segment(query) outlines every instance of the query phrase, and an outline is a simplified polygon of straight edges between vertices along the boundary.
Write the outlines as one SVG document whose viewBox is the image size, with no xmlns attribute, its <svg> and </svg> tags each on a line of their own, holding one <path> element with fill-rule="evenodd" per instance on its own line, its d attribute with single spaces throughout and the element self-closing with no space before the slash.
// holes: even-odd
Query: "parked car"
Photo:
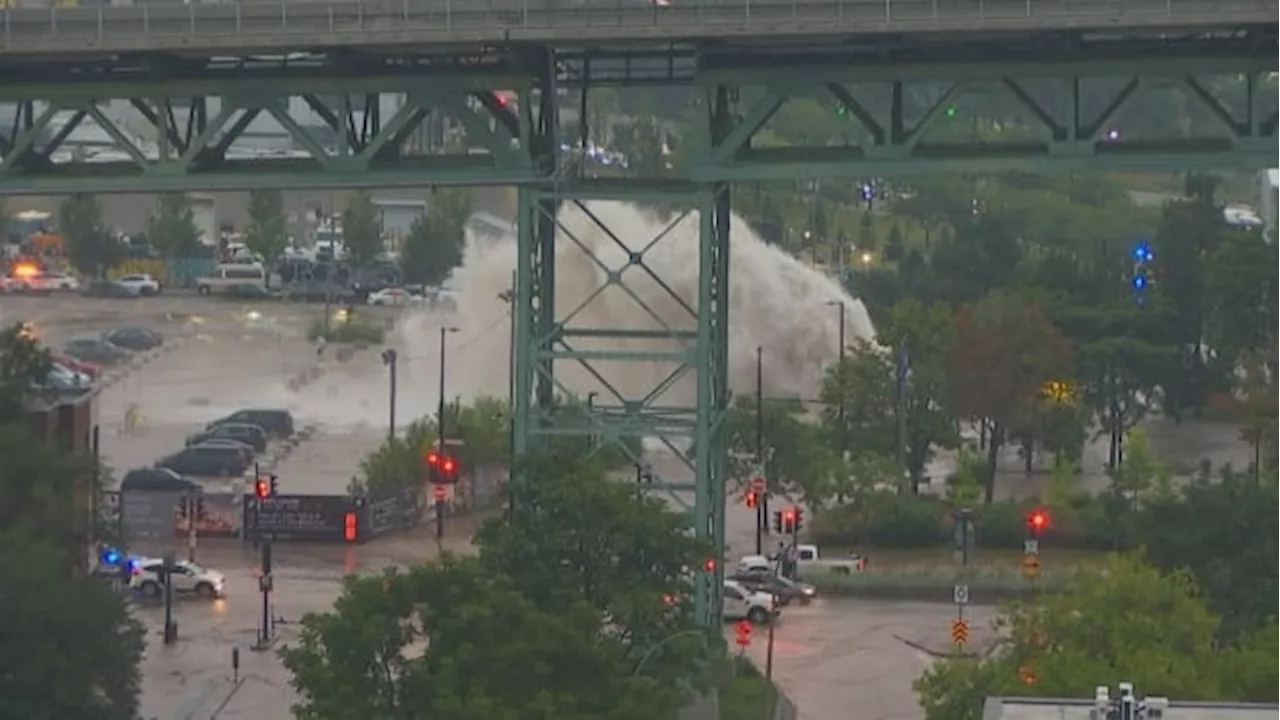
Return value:
<svg viewBox="0 0 1280 720">
<path fill-rule="evenodd" d="M 179 473 L 165 467 L 154 467 L 150 468 L 136 468 L 128 471 L 124 476 L 120 484 L 120 491 L 176 492 L 183 493 L 198 491 L 199 486 L 195 481 Z"/>
<path fill-rule="evenodd" d="M 167 570 L 173 593 L 192 593 L 210 599 L 223 597 L 225 590 L 225 577 L 222 573 L 185 561 L 176 561 Z M 130 586 L 150 597 L 159 597 L 165 584 L 165 568 L 163 559 L 143 558 L 136 560 Z"/>
<path fill-rule="evenodd" d="M 260 284 L 238 284 L 227 286 L 224 290 L 225 295 L 229 298 L 245 300 L 277 300 L 281 299 L 280 294 Z"/>
<path fill-rule="evenodd" d="M 81 361 L 65 356 L 54 356 L 52 361 L 70 370 L 87 375 L 95 381 L 101 377 L 102 371 L 100 366 L 93 363 Z"/>
<path fill-rule="evenodd" d="M 782 605 L 788 604 L 793 600 L 805 605 L 809 604 L 816 595 L 816 589 L 811 585 L 780 576 L 769 570 L 764 571 L 754 570 L 752 571 L 738 572 L 729 578 L 750 590 L 767 592 L 775 596 Z"/>
<path fill-rule="evenodd" d="M 253 461 L 247 457 L 241 448 L 230 446 L 202 446 L 189 447 L 155 462 L 155 468 L 166 468 L 180 474 L 198 477 L 230 477 L 243 475 Z"/>
<path fill-rule="evenodd" d="M 414 295 L 406 289 L 402 288 L 388 288 L 371 293 L 368 297 L 368 304 L 376 306 L 401 306 L 423 302 L 423 298 Z"/>
<path fill-rule="evenodd" d="M 257 453 L 265 452 L 270 436 L 261 426 L 244 423 L 228 422 L 216 425 L 204 431 L 190 436 L 186 441 L 187 446 L 199 445 L 206 442 L 216 440 L 230 440 L 242 443 L 251 447 Z"/>
<path fill-rule="evenodd" d="M 125 286 L 113 281 L 92 281 L 86 285 L 81 292 L 81 296 L 88 297 L 118 299 L 136 299 L 140 296 Z"/>
<path fill-rule="evenodd" d="M 142 326 L 125 326 L 103 333 L 103 339 L 115 346 L 135 351 L 148 351 L 164 344 L 164 336 L 158 332 Z"/>
<path fill-rule="evenodd" d="M 64 346 L 63 353 L 75 359 L 104 366 L 114 365 L 127 361 L 133 354 L 105 340 L 93 338 L 78 338 L 70 341 Z"/>
<path fill-rule="evenodd" d="M 72 392 L 92 388 L 94 380 L 89 375 L 76 371 L 58 363 L 54 362 L 46 375 L 42 380 L 33 383 L 35 389 L 44 391 L 59 392 Z"/>
<path fill-rule="evenodd" d="M 775 620 L 780 612 L 780 606 L 771 594 L 759 591 L 754 591 L 732 580 L 725 580 L 724 585 L 724 595 L 723 616 L 725 620 L 735 620 L 746 619 L 755 624 L 767 624 Z"/>
<path fill-rule="evenodd" d="M 244 424 L 255 425 L 266 431 L 271 437 L 283 439 L 291 437 L 295 430 L 293 415 L 287 410 L 281 409 L 241 409 L 210 423 L 206 427 L 206 431 L 225 424 Z"/>
<path fill-rule="evenodd" d="M 329 302 L 335 304 L 349 304 L 358 301 L 357 295 L 349 286 L 336 282 L 310 280 L 292 283 L 285 289 L 285 298 L 292 301 L 311 302 Z"/>
<path fill-rule="evenodd" d="M 149 274 L 130 274 L 119 277 L 115 282 L 122 287 L 127 289 L 133 294 L 144 297 L 154 296 L 160 294 L 161 290 L 161 283 Z"/>
<path fill-rule="evenodd" d="M 71 275 L 59 272 L 42 272 L 12 279 L 7 283 L 7 287 L 10 291 L 21 292 L 40 292 L 73 291 L 80 289 L 79 280 Z"/>
<path fill-rule="evenodd" d="M 256 452 L 253 447 L 245 443 L 230 439 L 223 438 L 221 439 L 211 439 L 197 444 L 189 445 L 190 448 L 230 448 L 239 452 L 247 464 L 252 463 L 256 455 Z"/>
</svg>

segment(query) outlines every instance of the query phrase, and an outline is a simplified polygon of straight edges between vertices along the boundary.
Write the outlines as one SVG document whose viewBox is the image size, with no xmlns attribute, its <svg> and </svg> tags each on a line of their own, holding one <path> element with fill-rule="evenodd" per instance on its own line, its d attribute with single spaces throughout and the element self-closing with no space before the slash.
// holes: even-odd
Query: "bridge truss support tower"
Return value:
<svg viewBox="0 0 1280 720">
<path fill-rule="evenodd" d="M 692 479 L 647 475 L 644 458 L 634 453 L 637 483 L 642 490 L 693 494 L 692 522 L 696 535 L 709 543 L 713 554 L 697 572 L 695 603 L 697 616 L 704 627 L 719 627 L 723 580 L 726 444 L 723 421 L 728 400 L 728 278 L 730 209 L 728 185 L 625 180 L 613 182 L 582 182 L 550 187 L 520 187 L 519 201 L 514 398 L 514 454 L 534 450 L 550 436 L 593 437 L 625 449 L 627 439 L 661 443 L 686 466 Z M 657 273 L 649 259 L 660 244 L 686 241 L 690 225 L 697 225 L 698 279 L 694 298 L 680 293 Z M 608 226 L 609 201 L 687 206 L 690 197 L 697 197 L 696 210 L 675 213 L 652 237 L 633 237 L 635 229 Z M 600 285 L 582 302 L 556 304 L 556 265 L 585 258 L 596 267 Z M 590 322 L 592 302 L 633 302 L 646 321 L 631 327 L 597 327 Z M 589 394 L 593 402 L 589 413 L 556 412 L 560 400 Z M 653 307 L 657 302 L 683 310 L 661 316 Z M 519 478 L 511 492 L 514 512 L 519 513 Z"/>
</svg>

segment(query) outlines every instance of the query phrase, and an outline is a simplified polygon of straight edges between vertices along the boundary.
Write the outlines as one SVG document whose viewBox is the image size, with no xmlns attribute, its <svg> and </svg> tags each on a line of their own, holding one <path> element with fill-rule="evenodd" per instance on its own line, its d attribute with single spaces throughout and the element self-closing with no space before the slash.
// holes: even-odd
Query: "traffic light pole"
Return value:
<svg viewBox="0 0 1280 720">
<path fill-rule="evenodd" d="M 189 492 L 186 497 L 188 533 L 187 539 L 188 561 L 194 563 L 196 559 L 197 537 L 197 525 L 199 520 L 198 503 L 195 495 Z"/>
<path fill-rule="evenodd" d="M 272 568 L 272 542 L 265 532 L 259 529 L 258 533 L 261 550 L 261 575 L 260 579 L 261 605 L 261 625 L 259 647 L 265 649 L 271 644 L 270 597 L 273 585 Z M 262 508 L 265 498 L 258 498 L 259 517 L 262 517 Z"/>
<path fill-rule="evenodd" d="M 387 349 L 382 354 L 383 363 L 389 368 L 389 402 L 388 435 L 389 439 L 394 439 L 396 430 L 397 378 L 398 354 L 395 349 Z"/>
<path fill-rule="evenodd" d="M 765 464 L 764 449 L 763 383 L 763 350 L 761 346 L 756 347 L 756 381 L 755 394 L 756 408 L 755 447 L 756 461 L 760 471 L 760 475 L 766 482 L 756 509 L 756 554 L 762 554 L 762 534 L 767 532 L 769 501 L 769 490 Z"/>
<path fill-rule="evenodd" d="M 177 628 L 172 619 L 172 608 L 173 600 L 172 579 L 173 569 L 175 564 L 173 552 L 166 552 L 162 560 L 164 571 L 163 583 L 164 601 L 164 616 L 163 641 L 165 645 L 174 644 L 177 640 Z"/>
</svg>

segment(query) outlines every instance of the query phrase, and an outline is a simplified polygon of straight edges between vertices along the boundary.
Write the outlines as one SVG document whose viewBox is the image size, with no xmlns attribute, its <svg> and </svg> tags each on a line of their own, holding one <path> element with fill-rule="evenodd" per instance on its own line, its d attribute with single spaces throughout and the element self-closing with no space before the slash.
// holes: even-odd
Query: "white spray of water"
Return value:
<svg viewBox="0 0 1280 720">
<path fill-rule="evenodd" d="M 591 202 L 583 209 L 567 203 L 561 212 L 556 271 L 556 315 L 570 328 L 659 329 L 694 330 L 696 321 L 685 306 L 696 309 L 699 265 L 698 214 L 667 223 L 623 202 Z M 843 292 L 837 282 L 762 241 L 736 216 L 731 223 L 729 335 L 729 385 L 734 392 L 752 392 L 755 381 L 756 347 L 763 347 L 765 392 L 769 395 L 815 397 L 825 366 L 837 356 L 839 331 L 835 303 L 845 303 L 847 341 L 875 336 L 864 305 Z M 459 328 L 447 336 L 446 397 L 507 396 L 509 385 L 509 311 L 503 294 L 510 287 L 516 256 L 513 236 L 494 241 L 470 236 L 464 265 L 455 275 L 457 313 L 413 312 L 398 327 L 392 342 L 400 349 L 398 412 L 401 422 L 434 412 L 438 396 L 440 327 Z M 300 413 L 329 425 L 380 424 L 387 418 L 388 398 L 385 371 L 369 359 L 325 397 L 301 401 Z M 594 361 L 592 367 L 624 395 L 639 398 L 656 388 L 677 366 L 663 361 L 637 362 Z M 555 377 L 579 397 L 597 391 L 601 405 L 611 404 L 612 395 L 600 381 L 574 360 L 557 361 Z M 570 340 L 576 349 L 670 350 L 674 341 Z M 609 271 L 626 267 L 629 253 L 610 237 L 610 232 L 630 250 L 640 252 L 665 233 L 643 256 L 643 262 L 653 273 L 633 264 L 620 276 L 629 291 L 611 285 L 574 313 L 606 281 Z M 675 383 L 660 400 L 661 404 L 691 403 L 695 380 L 692 371 Z"/>
</svg>

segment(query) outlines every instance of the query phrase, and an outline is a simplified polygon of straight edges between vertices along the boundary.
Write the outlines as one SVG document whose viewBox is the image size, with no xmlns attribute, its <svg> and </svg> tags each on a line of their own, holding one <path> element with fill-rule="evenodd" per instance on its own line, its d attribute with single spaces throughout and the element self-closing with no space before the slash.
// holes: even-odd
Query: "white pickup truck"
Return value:
<svg viewBox="0 0 1280 720">
<path fill-rule="evenodd" d="M 817 573 L 843 574 L 847 575 L 864 571 L 866 567 L 866 559 L 856 553 L 840 558 L 825 558 L 821 556 L 817 545 L 802 544 L 795 547 L 798 572 L 799 577 L 803 577 Z"/>
<path fill-rule="evenodd" d="M 846 575 L 864 571 L 866 567 L 866 559 L 854 553 L 842 558 L 825 558 L 821 556 L 817 545 L 809 544 L 800 544 L 793 548 L 789 547 L 782 551 L 783 555 L 794 557 L 796 561 L 797 576 L 802 577 L 825 573 Z M 776 571 L 781 564 L 779 556 L 748 555 L 740 559 L 738 566 L 738 572 Z"/>
</svg>

